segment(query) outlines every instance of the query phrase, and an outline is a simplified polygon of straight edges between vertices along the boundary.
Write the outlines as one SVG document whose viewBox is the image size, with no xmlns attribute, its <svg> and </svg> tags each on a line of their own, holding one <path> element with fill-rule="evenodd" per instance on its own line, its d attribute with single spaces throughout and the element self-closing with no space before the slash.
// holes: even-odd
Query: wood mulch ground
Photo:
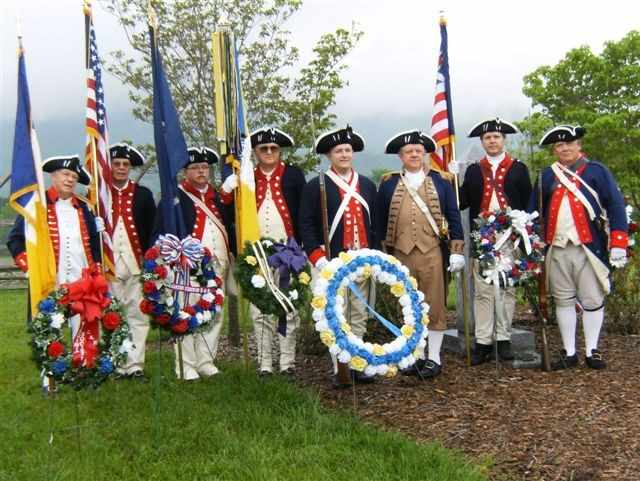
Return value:
<svg viewBox="0 0 640 481">
<path fill-rule="evenodd" d="M 579 337 L 580 367 L 572 370 L 549 373 L 536 369 L 517 369 L 502 367 L 497 374 L 494 363 L 468 368 L 464 360 L 446 352 L 443 358 L 444 371 L 437 379 L 426 381 L 404 376 L 378 380 L 374 385 L 359 385 L 353 390 L 340 391 L 333 389 L 329 381 L 330 363 L 327 355 L 301 355 L 298 361 L 297 382 L 315 390 L 327 406 L 339 409 L 353 409 L 363 420 L 407 435 L 420 441 L 439 441 L 446 447 L 460 450 L 473 460 L 485 460 L 489 455 L 494 463 L 489 477 L 494 480 L 569 480 L 573 481 L 618 480 L 640 480 L 640 336 L 604 335 L 600 346 L 608 363 L 606 371 L 593 371 L 584 365 L 584 341 Z M 561 347 L 557 328 L 550 327 L 551 352 L 557 353 Z"/>
</svg>

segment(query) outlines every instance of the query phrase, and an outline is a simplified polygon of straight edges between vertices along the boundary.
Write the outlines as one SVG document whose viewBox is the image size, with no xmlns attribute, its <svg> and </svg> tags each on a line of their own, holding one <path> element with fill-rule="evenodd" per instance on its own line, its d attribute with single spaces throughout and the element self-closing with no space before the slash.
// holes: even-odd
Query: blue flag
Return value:
<svg viewBox="0 0 640 481">
<path fill-rule="evenodd" d="M 182 239 L 187 235 L 181 210 L 177 200 L 178 189 L 177 174 L 186 164 L 188 160 L 187 146 L 180 126 L 180 122 L 163 68 L 160 54 L 156 41 L 154 29 L 150 25 L 151 49 L 153 80 L 153 114 L 154 136 L 161 189 L 161 200 L 158 214 L 161 218 L 163 230 L 160 234 L 172 233 Z"/>
</svg>

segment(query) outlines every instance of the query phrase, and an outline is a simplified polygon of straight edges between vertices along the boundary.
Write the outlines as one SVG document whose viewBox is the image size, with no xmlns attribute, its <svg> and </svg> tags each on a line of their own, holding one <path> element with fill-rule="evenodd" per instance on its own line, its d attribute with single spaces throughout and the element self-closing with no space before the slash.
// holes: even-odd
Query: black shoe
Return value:
<svg viewBox="0 0 640 481">
<path fill-rule="evenodd" d="M 578 357 L 576 353 L 571 356 L 567 356 L 566 350 L 562 349 L 560 354 L 560 358 L 553 362 L 552 361 L 551 367 L 552 371 L 562 370 L 564 369 L 576 367 L 578 364 Z"/>
<path fill-rule="evenodd" d="M 400 371 L 402 375 L 409 376 L 417 376 L 419 371 L 423 368 L 425 364 L 425 360 L 423 359 L 417 359 L 415 363 L 411 366 L 407 368 Z"/>
<path fill-rule="evenodd" d="M 331 379 L 333 388 L 336 389 L 340 390 L 350 388 L 352 385 L 351 379 L 348 383 L 342 383 L 339 378 L 337 374 L 334 374 Z"/>
<path fill-rule="evenodd" d="M 442 371 L 442 366 L 433 361 L 429 359 L 424 362 L 424 366 L 419 372 L 419 377 L 424 379 L 437 377 Z"/>
<path fill-rule="evenodd" d="M 471 365 L 474 366 L 482 364 L 489 361 L 493 351 L 493 346 L 477 343 L 476 344 L 471 356 Z"/>
<path fill-rule="evenodd" d="M 511 361 L 516 359 L 511 350 L 511 345 L 510 341 L 498 341 L 497 346 L 498 356 L 501 361 Z"/>
<path fill-rule="evenodd" d="M 114 380 L 123 380 L 130 379 L 131 377 L 131 375 L 127 373 L 117 372 L 112 376 Z"/>
<path fill-rule="evenodd" d="M 585 360 L 588 367 L 598 370 L 606 368 L 606 363 L 603 358 L 599 350 L 593 349 L 591 352 L 592 356 L 586 356 Z"/>
<path fill-rule="evenodd" d="M 280 376 L 287 381 L 291 382 L 295 380 L 295 370 L 292 366 L 286 369 L 279 372 Z"/>
<path fill-rule="evenodd" d="M 148 381 L 143 371 L 141 370 L 137 370 L 133 372 L 128 376 L 132 379 L 142 383 L 146 383 Z"/>
<path fill-rule="evenodd" d="M 258 373 L 258 375 L 259 379 L 264 380 L 266 380 L 272 377 L 273 373 L 270 371 L 264 370 L 260 370 Z"/>
<path fill-rule="evenodd" d="M 355 383 L 358 384 L 370 384 L 375 382 L 375 376 L 371 375 L 371 376 L 366 375 L 362 372 L 354 370 L 351 370 L 351 374 Z"/>
</svg>

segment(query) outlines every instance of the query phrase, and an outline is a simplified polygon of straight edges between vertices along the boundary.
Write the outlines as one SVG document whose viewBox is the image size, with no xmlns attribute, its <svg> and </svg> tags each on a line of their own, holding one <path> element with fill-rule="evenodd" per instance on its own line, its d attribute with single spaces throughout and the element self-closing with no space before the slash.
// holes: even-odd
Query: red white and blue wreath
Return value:
<svg viewBox="0 0 640 481">
<path fill-rule="evenodd" d="M 82 276 L 78 281 L 64 285 L 52 292 L 38 304 L 38 312 L 31 321 L 29 328 L 31 334 L 33 355 L 44 376 L 51 377 L 59 383 L 69 384 L 78 389 L 87 386 L 96 387 L 107 379 L 117 366 L 124 364 L 133 345 L 130 339 L 129 328 L 124 310 L 119 301 L 109 293 L 107 281 L 99 271 L 98 266 L 83 270 Z M 69 341 L 65 339 L 65 329 L 73 315 L 80 315 L 80 322 L 76 335 Z"/>
<path fill-rule="evenodd" d="M 424 294 L 417 290 L 417 280 L 410 275 L 407 267 L 403 265 L 394 257 L 377 250 L 361 249 L 341 253 L 323 268 L 313 288 L 313 297 L 311 304 L 314 310 L 312 316 L 315 321 L 315 329 L 319 332 L 321 340 L 337 358 L 340 362 L 347 363 L 354 370 L 362 371 L 367 375 L 375 375 L 394 376 L 401 369 L 409 368 L 416 360 L 424 358 L 424 350 L 426 342 L 429 306 L 424 302 Z M 392 341 L 384 344 L 365 342 L 353 333 L 344 315 L 347 289 L 353 289 L 353 283 L 368 279 L 388 285 L 402 307 L 403 325 L 399 327 L 374 313 L 375 317 L 397 337 Z"/>
<path fill-rule="evenodd" d="M 530 213 L 518 210 L 507 209 L 482 214 L 475 220 L 476 228 L 471 234 L 471 239 L 473 248 L 472 255 L 479 261 L 479 273 L 486 283 L 503 286 L 511 286 L 522 285 L 540 273 L 544 257 L 544 244 L 539 234 L 539 224 L 533 222 L 538 216 L 538 212 Z"/>
<path fill-rule="evenodd" d="M 181 240 L 170 233 L 159 238 L 154 246 L 145 253 L 141 277 L 143 296 L 140 306 L 141 311 L 149 316 L 156 326 L 171 332 L 174 337 L 192 334 L 209 328 L 216 315 L 222 311 L 224 296 L 221 279 L 216 273 L 218 262 L 214 255 L 196 239 L 189 236 Z"/>
</svg>

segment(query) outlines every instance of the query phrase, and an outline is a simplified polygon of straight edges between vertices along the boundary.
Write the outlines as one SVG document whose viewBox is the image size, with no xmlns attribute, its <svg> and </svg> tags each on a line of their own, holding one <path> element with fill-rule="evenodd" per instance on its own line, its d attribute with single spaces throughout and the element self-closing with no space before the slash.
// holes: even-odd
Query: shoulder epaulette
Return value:
<svg viewBox="0 0 640 481">
<path fill-rule="evenodd" d="M 400 175 L 400 171 L 391 171 L 385 173 L 381 176 L 380 181 L 381 183 L 387 180 L 393 176 L 396 175 Z"/>
</svg>

